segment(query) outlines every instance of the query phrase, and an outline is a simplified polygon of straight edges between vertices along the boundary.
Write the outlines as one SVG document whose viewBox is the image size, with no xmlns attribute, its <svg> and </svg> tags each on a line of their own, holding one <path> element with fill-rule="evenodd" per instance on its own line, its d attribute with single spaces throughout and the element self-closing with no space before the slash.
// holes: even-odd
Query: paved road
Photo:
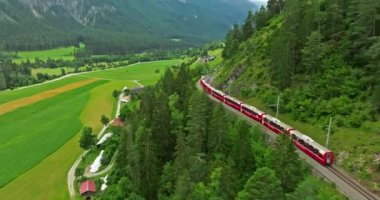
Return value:
<svg viewBox="0 0 380 200">
<path fill-rule="evenodd" d="M 88 149 L 87 151 L 83 152 L 70 169 L 67 176 L 68 177 L 67 182 L 68 180 L 68 190 L 70 195 L 70 199 L 75 199 L 75 193 L 76 193 L 74 185 L 76 178 L 75 173 L 76 169 L 84 156 L 88 153 Z M 98 134 L 97 137 L 98 140 L 102 137 L 105 131 L 108 127 L 111 123 L 112 125 L 113 119 L 108 125 L 104 126 Z M 121 101 L 122 93 L 119 97 L 117 106 L 116 115 L 117 118 L 120 113 L 121 103 Z M 106 169 L 109 167 L 108 171 L 113 165 L 113 161 Z"/>
<path fill-rule="evenodd" d="M 355 189 L 349 184 L 330 171 L 329 168 L 325 167 L 321 165 L 313 159 L 308 156 L 304 153 L 298 150 L 298 154 L 321 176 L 336 184 L 337 189 L 347 196 L 350 200 L 368 200 L 365 196 Z M 242 113 L 238 111 L 223 103 L 222 104 L 225 108 L 236 115 L 245 120 L 250 124 L 255 126 L 259 125 L 260 129 L 266 134 L 269 141 L 273 141 L 277 136 L 277 135 L 256 121 L 248 117 Z M 335 169 L 342 173 L 352 181 L 364 188 L 366 188 L 356 181 L 346 173 L 342 170 L 334 166 Z M 206 95 L 211 99 L 217 102 L 221 102 L 210 95 Z M 197 86 L 198 90 L 203 90 L 198 81 Z M 380 200 L 380 198 L 373 197 L 373 200 Z"/>
<path fill-rule="evenodd" d="M 70 199 L 75 199 L 75 187 L 74 185 L 76 177 L 75 174 L 76 169 L 78 166 L 81 160 L 89 151 L 89 150 L 84 151 L 81 155 L 76 161 L 70 169 L 68 173 L 68 178 L 67 180 L 68 186 L 70 197 Z"/>
</svg>

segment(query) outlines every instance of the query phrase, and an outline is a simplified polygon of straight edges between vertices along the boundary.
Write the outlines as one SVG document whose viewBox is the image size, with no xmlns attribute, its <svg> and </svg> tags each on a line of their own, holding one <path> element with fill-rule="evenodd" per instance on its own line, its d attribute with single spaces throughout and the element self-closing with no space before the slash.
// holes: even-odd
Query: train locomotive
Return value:
<svg viewBox="0 0 380 200">
<path fill-rule="evenodd" d="M 262 124 L 272 131 L 277 134 L 287 134 L 293 141 L 293 142 L 298 149 L 321 164 L 321 165 L 328 166 L 333 164 L 334 160 L 334 154 L 330 150 L 319 144 L 306 135 L 302 133 L 290 126 L 282 122 L 278 119 L 269 115 L 262 111 L 235 98 L 228 95 L 221 91 L 216 89 L 209 84 L 205 81 L 204 77 L 201 77 L 200 84 L 205 91 L 216 99 L 223 103 L 240 112 L 252 119 Z"/>
</svg>

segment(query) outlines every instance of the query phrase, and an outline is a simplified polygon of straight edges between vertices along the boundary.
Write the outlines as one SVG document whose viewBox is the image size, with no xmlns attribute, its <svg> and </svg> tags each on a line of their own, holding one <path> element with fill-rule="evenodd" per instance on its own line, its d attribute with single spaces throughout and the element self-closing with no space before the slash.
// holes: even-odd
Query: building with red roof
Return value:
<svg viewBox="0 0 380 200">
<path fill-rule="evenodd" d="M 112 123 L 112 127 L 113 126 L 123 127 L 124 126 L 123 121 L 119 118 L 115 118 Z"/>
<path fill-rule="evenodd" d="M 91 180 L 88 180 L 84 182 L 80 185 L 80 195 L 86 199 L 87 200 L 91 200 L 91 198 L 96 192 L 96 187 L 95 182 Z"/>
</svg>

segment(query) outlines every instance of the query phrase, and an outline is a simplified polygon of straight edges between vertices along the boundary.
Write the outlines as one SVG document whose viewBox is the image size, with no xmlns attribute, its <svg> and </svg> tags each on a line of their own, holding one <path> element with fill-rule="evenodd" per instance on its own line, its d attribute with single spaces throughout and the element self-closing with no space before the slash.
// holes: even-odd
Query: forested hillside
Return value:
<svg viewBox="0 0 380 200">
<path fill-rule="evenodd" d="M 355 175 L 374 189 L 379 189 L 380 151 L 380 37 L 380 0 L 339 0 L 335 1 L 325 0 L 313 0 L 309 1 L 299 0 L 269 0 L 266 8 L 262 7 L 258 13 L 250 13 L 243 24 L 235 25 L 226 37 L 226 46 L 223 52 L 224 61 L 218 71 L 214 74 L 215 80 L 213 84 L 250 104 L 254 105 L 272 114 L 276 112 L 276 103 L 279 102 L 280 119 L 300 130 L 322 144 L 326 145 L 326 135 L 330 117 L 332 118 L 332 133 L 328 147 L 335 152 L 336 163 Z"/>
<path fill-rule="evenodd" d="M 105 192 L 99 195 L 102 200 L 129 199 L 224 199 L 229 200 L 233 199 L 244 200 L 252 199 L 253 195 L 256 199 L 280 200 L 286 199 L 290 200 L 303 199 L 307 196 L 311 199 L 344 199 L 328 184 L 311 175 L 305 165 L 298 157 L 293 144 L 286 136 L 280 137 L 273 148 L 269 148 L 263 140 L 264 136 L 257 127 L 251 127 L 244 121 L 237 119 L 235 115 L 228 114 L 222 106 L 212 101 L 195 89 L 195 80 L 201 75 L 185 66 L 178 68 L 169 69 L 155 87 L 147 88 L 140 96 L 133 95 L 134 107 L 126 105 L 122 110 L 121 116 L 125 121 L 127 126 L 123 134 L 118 156 L 114 169 L 108 179 L 108 187 Z"/>
<path fill-rule="evenodd" d="M 294 118 L 305 122 L 324 124 L 329 116 L 334 116 L 338 126 L 345 127 L 360 127 L 364 121 L 374 121 L 379 113 L 380 109 L 380 1 L 374 0 L 361 1 L 357 0 L 320 1 L 316 0 L 312 1 L 295 0 L 283 1 L 272 0 L 268 2 L 268 8 L 262 8 L 256 15 L 250 14 L 243 25 L 234 27 L 226 37 L 226 47 L 223 52 L 225 63 L 216 82 L 226 87 L 226 82 L 232 82 L 232 92 L 248 97 L 256 97 L 271 105 L 280 94 L 282 101 L 282 112 L 290 112 Z"/>
<path fill-rule="evenodd" d="M 199 45 L 213 39 L 221 39 L 232 24 L 243 20 L 247 10 L 255 9 L 255 5 L 246 0 L 236 0 L 232 1 L 214 0 L 203 1 L 199 0 L 130 0 L 126 1 L 118 0 L 95 1 L 91 0 L 69 0 L 65 1 L 57 0 L 0 0 L 0 27 L 7 27 L 0 30 L 0 49 L 15 50 L 47 49 L 59 46 L 76 45 L 80 42 L 84 42 L 94 53 L 124 53 L 130 51 L 138 51 L 144 49 L 157 49 Z"/>
</svg>

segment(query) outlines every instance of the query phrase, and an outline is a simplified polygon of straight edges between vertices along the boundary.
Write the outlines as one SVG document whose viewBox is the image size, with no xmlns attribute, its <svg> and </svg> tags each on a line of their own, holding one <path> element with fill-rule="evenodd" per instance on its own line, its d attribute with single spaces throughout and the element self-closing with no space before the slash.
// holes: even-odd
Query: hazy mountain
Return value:
<svg viewBox="0 0 380 200">
<path fill-rule="evenodd" d="M 223 38 L 226 32 L 232 24 L 241 22 L 249 9 L 256 9 L 255 5 L 247 0 L 117 0 L 0 0 L 0 28 L 0 35 L 3 45 L 8 49 L 21 49 L 44 48 L 70 43 L 76 39 L 98 43 L 105 39 L 111 43 L 116 39 L 118 44 L 128 45 L 132 48 L 161 47 L 198 44 L 207 40 Z"/>
</svg>

